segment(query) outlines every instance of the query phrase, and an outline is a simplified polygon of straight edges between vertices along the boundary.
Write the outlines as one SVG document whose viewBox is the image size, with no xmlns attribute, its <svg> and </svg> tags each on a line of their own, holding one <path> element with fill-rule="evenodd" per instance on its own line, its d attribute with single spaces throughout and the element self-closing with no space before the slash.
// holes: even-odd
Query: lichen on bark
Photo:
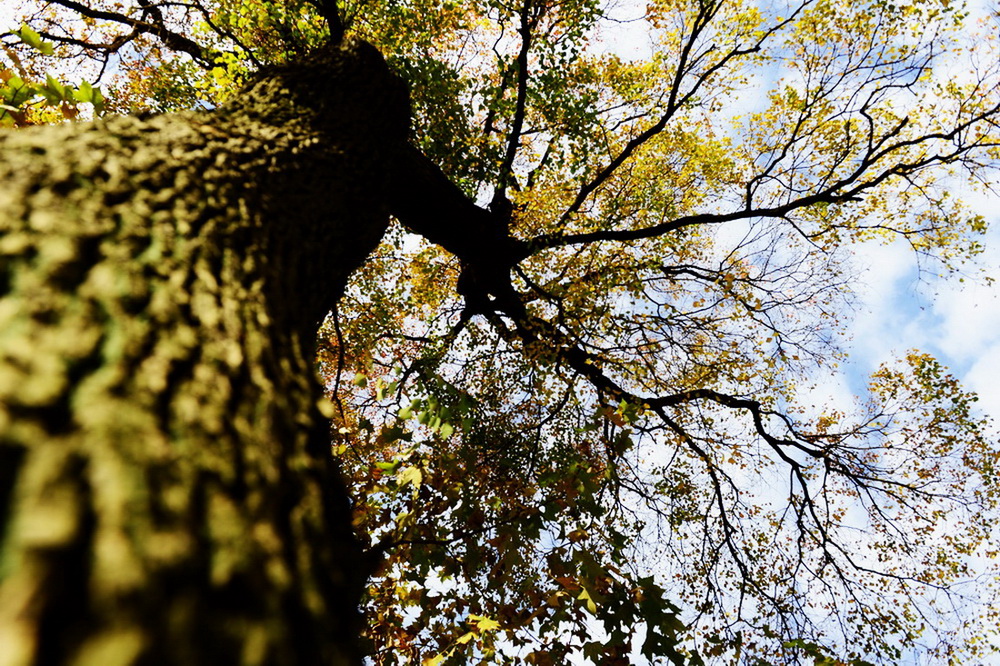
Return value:
<svg viewBox="0 0 1000 666">
<path fill-rule="evenodd" d="M 316 326 L 340 294 L 347 276 L 375 246 L 386 226 L 386 165 L 405 140 L 409 115 L 405 89 L 368 44 L 352 41 L 298 64 L 263 73 L 227 107 L 210 112 L 108 120 L 0 133 L 0 586 L 0 664 L 354 664 L 357 606 L 364 578 L 351 528 L 349 503 L 329 450 L 312 355 Z"/>
</svg>

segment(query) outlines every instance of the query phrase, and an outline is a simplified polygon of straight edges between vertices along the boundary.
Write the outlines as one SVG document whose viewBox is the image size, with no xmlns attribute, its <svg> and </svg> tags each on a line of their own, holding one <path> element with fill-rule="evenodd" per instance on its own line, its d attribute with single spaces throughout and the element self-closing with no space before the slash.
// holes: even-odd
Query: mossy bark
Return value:
<svg viewBox="0 0 1000 666">
<path fill-rule="evenodd" d="M 129 664 L 356 664 L 357 606 L 365 576 L 352 532 L 349 501 L 332 458 L 314 370 L 313 343 L 317 325 L 342 291 L 347 276 L 376 245 L 387 223 L 385 166 L 405 141 L 409 116 L 405 90 L 370 45 L 352 42 L 301 64 L 265 73 L 223 110 L 148 118 L 121 118 L 0 134 L 0 665 L 59 664 L 114 666 Z"/>
</svg>

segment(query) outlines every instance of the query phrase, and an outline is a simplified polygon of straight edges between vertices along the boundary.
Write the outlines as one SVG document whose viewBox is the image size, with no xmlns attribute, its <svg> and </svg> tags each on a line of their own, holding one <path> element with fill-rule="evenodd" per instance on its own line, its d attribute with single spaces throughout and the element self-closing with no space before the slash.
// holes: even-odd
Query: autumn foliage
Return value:
<svg viewBox="0 0 1000 666">
<path fill-rule="evenodd" d="M 462 238 L 481 232 L 459 220 L 437 236 L 401 214 L 320 330 L 318 368 L 331 394 L 331 442 L 355 498 L 355 528 L 369 548 L 373 567 L 366 603 L 366 649 L 378 664 L 509 663 L 562 664 L 576 654 L 598 663 L 894 664 L 915 651 L 942 664 L 980 659 L 999 620 L 995 596 L 1000 451 L 992 425 L 975 410 L 975 399 L 934 359 L 916 350 L 875 372 L 854 406 L 815 404 L 809 390 L 845 360 L 843 335 L 857 281 L 851 248 L 866 242 L 906 242 L 929 273 L 956 272 L 978 253 L 986 222 L 951 192 L 954 182 L 989 183 L 1000 156 L 1000 62 L 995 35 L 970 23 L 965 9 L 950 0 L 652 1 L 645 4 L 568 0 L 355 0 L 335 6 L 347 30 L 375 45 L 411 87 L 413 143 L 495 226 L 498 242 Z M 25 5 L 25 27 L 2 37 L 10 59 L 2 71 L 5 123 L 21 125 L 55 107 L 71 118 L 77 102 L 136 112 L 212 107 L 235 95 L 256 68 L 294 60 L 329 39 L 329 1 L 197 0 L 179 3 L 50 0 Z M 87 83 L 55 95 L 66 64 L 103 75 L 101 92 Z"/>
</svg>

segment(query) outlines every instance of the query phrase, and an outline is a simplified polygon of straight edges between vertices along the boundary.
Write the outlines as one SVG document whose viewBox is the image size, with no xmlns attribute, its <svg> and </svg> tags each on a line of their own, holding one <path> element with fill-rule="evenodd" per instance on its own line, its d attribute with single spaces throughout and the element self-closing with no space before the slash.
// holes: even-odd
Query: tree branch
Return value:
<svg viewBox="0 0 1000 666">
<path fill-rule="evenodd" d="M 510 202 L 505 192 L 513 176 L 513 166 L 520 143 L 525 118 L 528 87 L 528 58 L 531 46 L 532 32 L 537 23 L 541 10 L 537 16 L 531 17 L 532 4 L 531 0 L 526 0 L 521 8 L 519 31 L 521 38 L 521 47 L 517 56 L 517 73 L 515 109 L 511 124 L 505 155 L 499 173 L 499 181 L 494 192 L 490 209 L 508 217 L 507 223 L 509 224 Z"/>
<path fill-rule="evenodd" d="M 98 10 L 74 0 L 48 0 L 52 3 L 72 10 L 88 18 L 110 21 L 131 27 L 135 36 L 139 34 L 147 34 L 157 37 L 168 47 L 173 50 L 186 53 L 204 67 L 211 67 L 213 63 L 209 52 L 197 43 L 181 34 L 168 29 L 164 24 L 158 10 L 152 11 L 145 9 L 143 13 L 153 16 L 152 22 L 135 19 L 121 13 L 108 11 Z M 125 41 L 129 41 L 134 37 L 130 35 Z M 98 51 L 106 47 L 97 46 Z M 120 48 L 121 43 L 114 48 Z"/>
<path fill-rule="evenodd" d="M 573 202 L 562 215 L 558 224 L 560 228 L 578 211 L 586 200 L 604 183 L 643 145 L 663 131 L 679 109 L 691 100 L 713 75 L 737 58 L 760 51 L 764 43 L 773 35 L 791 22 L 811 0 L 807 0 L 794 10 L 791 15 L 768 30 L 752 45 L 742 48 L 734 48 L 695 78 L 694 82 L 686 92 L 680 91 L 686 76 L 691 72 L 688 68 L 692 50 L 698 38 L 719 9 L 721 4 L 702 3 L 689 37 L 683 46 L 670 88 L 665 110 L 655 123 L 629 141 L 620 153 L 616 156 L 589 181 L 582 186 Z M 692 67 L 713 48 L 690 62 Z"/>
<path fill-rule="evenodd" d="M 336 0 L 308 0 L 309 3 L 313 5 L 324 19 L 330 32 L 330 37 L 331 45 L 336 46 L 342 43 L 345 33 L 345 26 L 340 12 L 337 6 Z"/>
</svg>

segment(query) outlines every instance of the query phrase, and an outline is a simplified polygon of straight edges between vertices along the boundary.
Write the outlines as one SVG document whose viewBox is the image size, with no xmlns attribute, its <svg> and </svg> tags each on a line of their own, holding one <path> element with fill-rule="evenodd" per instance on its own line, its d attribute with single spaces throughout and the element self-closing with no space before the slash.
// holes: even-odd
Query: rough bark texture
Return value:
<svg viewBox="0 0 1000 666">
<path fill-rule="evenodd" d="M 299 65 L 266 73 L 225 109 L 206 113 L 103 121 L 0 134 L 0 530 L 0 665 L 59 664 L 114 666 L 129 664 L 354 664 L 358 597 L 365 578 L 351 531 L 349 503 L 332 461 L 313 368 L 313 341 L 317 325 L 339 295 L 347 276 L 378 242 L 387 222 L 385 166 L 405 140 L 408 118 L 406 92 L 373 48 L 358 41 Z"/>
</svg>

